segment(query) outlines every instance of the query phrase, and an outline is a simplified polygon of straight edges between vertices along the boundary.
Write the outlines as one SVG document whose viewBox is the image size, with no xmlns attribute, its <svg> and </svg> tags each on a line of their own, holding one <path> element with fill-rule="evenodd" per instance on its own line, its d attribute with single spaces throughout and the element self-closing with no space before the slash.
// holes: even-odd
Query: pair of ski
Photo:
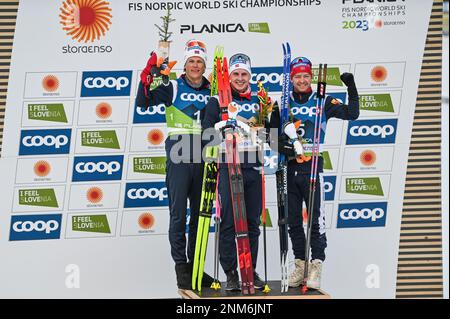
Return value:
<svg viewBox="0 0 450 319">
<path fill-rule="evenodd" d="M 192 289 L 201 292 L 205 260 L 209 234 L 210 224 L 213 208 L 213 203 L 216 199 L 215 230 L 215 255 L 218 256 L 218 245 L 220 230 L 220 211 L 219 198 L 217 193 L 218 175 L 218 148 L 214 146 L 205 148 L 205 158 L 206 162 L 204 166 L 204 173 L 202 187 L 199 216 L 198 229 L 197 227 L 195 254 L 194 257 L 192 279 Z M 214 67 L 210 86 L 211 90 L 211 96 L 218 95 L 218 79 L 217 68 Z M 211 288 L 216 289 L 220 289 L 220 282 L 217 280 L 218 276 L 218 258 L 215 258 L 214 273 L 214 281 Z M 218 46 L 215 50 L 214 59 L 214 64 L 221 64 L 223 59 L 223 47 Z"/>
<path fill-rule="evenodd" d="M 223 48 L 216 49 L 215 56 L 215 65 L 212 82 L 212 93 L 216 93 L 217 89 L 222 120 L 227 122 L 224 128 L 226 155 L 232 203 L 232 208 L 234 220 L 239 264 L 243 294 L 255 294 L 253 266 L 252 262 L 244 197 L 244 184 L 240 164 L 237 143 L 238 139 L 236 118 L 228 118 L 228 108 L 232 100 L 227 61 L 223 56 Z M 215 249 L 214 276 L 213 289 L 220 289 L 220 283 L 218 279 L 219 262 L 218 257 L 218 243 L 220 231 L 220 204 L 218 203 L 217 186 L 219 178 L 218 173 L 218 164 L 212 161 L 205 164 L 205 176 L 202 187 L 201 203 L 195 255 L 193 269 L 192 288 L 201 292 L 201 288 L 210 222 L 212 214 L 212 202 L 216 196 L 216 211 L 216 226 Z M 216 192 L 212 191 L 215 187 Z"/>
<path fill-rule="evenodd" d="M 322 115 L 325 101 L 327 64 L 324 65 L 320 64 L 318 78 L 316 110 L 313 143 L 311 157 L 311 169 L 309 189 L 309 196 L 307 206 L 308 221 L 307 222 L 307 231 L 305 249 L 305 263 L 304 274 L 301 291 L 305 294 L 308 290 L 307 285 L 308 277 L 312 220 L 316 186 L 320 143 Z M 288 284 L 288 218 L 288 200 L 287 177 L 287 159 L 285 155 L 280 153 L 276 175 L 278 218 L 280 245 L 281 287 L 281 292 L 287 292 L 289 287 Z M 282 44 L 283 50 L 283 79 L 280 112 L 280 116 L 281 124 L 279 128 L 279 134 L 283 134 L 283 130 L 284 126 L 289 120 L 290 113 L 289 108 L 290 94 L 292 85 L 290 79 L 291 49 L 289 43 Z"/>
<path fill-rule="evenodd" d="M 326 86 L 327 64 L 319 64 L 318 82 L 317 86 L 316 103 L 316 109 L 313 140 L 311 159 L 311 170 L 309 186 L 309 193 L 307 209 L 308 220 L 307 221 L 307 231 L 305 247 L 305 261 L 304 274 L 301 291 L 304 295 L 308 290 L 307 283 L 308 279 L 310 248 L 311 239 L 312 219 L 314 206 L 316 186 L 318 170 L 318 162 L 320 154 L 321 127 L 323 111 L 326 98 Z"/>
<path fill-rule="evenodd" d="M 280 248 L 281 283 L 281 292 L 288 292 L 288 228 L 288 200 L 287 177 L 287 157 L 283 154 L 279 153 L 279 159 L 276 174 L 277 199 Z M 279 127 L 279 135 L 283 134 L 284 125 L 289 121 L 289 105 L 291 86 L 290 75 L 291 49 L 289 43 L 282 44 L 283 50 L 283 76 L 282 91 L 280 109 L 280 118 L 281 124 Z"/>
</svg>

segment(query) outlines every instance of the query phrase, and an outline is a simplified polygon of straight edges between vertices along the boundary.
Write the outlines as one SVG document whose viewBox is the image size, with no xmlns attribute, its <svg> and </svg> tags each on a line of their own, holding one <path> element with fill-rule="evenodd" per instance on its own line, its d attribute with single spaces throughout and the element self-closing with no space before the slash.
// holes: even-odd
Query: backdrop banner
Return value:
<svg viewBox="0 0 450 319">
<path fill-rule="evenodd" d="M 294 57 L 306 55 L 312 62 L 315 77 L 320 63 L 328 63 L 327 87 L 328 93 L 346 103 L 347 91 L 339 76 L 344 72 L 353 72 L 360 96 L 361 114 L 357 121 L 347 122 L 332 118 L 328 123 L 325 144 L 324 195 L 328 243 L 321 287 L 334 298 L 395 298 L 398 251 L 406 172 L 413 118 L 427 30 L 432 4 L 431 0 L 387 1 L 321 0 L 136 1 L 20 0 L 11 65 L 0 168 L 2 183 L 0 195 L 0 249 L 2 257 L 0 276 L 0 297 L 105 298 L 170 298 L 178 296 L 168 237 L 169 216 L 165 171 L 164 141 L 167 135 L 164 105 L 142 111 L 134 105 L 140 73 L 152 51 L 156 49 L 159 38 L 155 24 L 160 25 L 168 7 L 172 12 L 170 59 L 179 61 L 172 71 L 181 76 L 184 47 L 187 40 L 195 38 L 205 42 L 208 50 L 207 75 L 211 72 L 214 47 L 224 45 L 226 57 L 241 51 L 251 57 L 253 89 L 260 80 L 275 99 L 281 94 L 282 42 L 290 42 Z M 274 173 L 278 155 L 268 149 L 266 153 L 267 199 L 271 224 L 268 230 L 268 276 L 270 280 L 280 280 L 276 192 Z M 205 270 L 212 274 L 214 242 L 211 234 Z M 257 271 L 263 275 L 263 252 L 261 243 Z M 295 257 L 290 252 L 290 269 Z"/>
</svg>

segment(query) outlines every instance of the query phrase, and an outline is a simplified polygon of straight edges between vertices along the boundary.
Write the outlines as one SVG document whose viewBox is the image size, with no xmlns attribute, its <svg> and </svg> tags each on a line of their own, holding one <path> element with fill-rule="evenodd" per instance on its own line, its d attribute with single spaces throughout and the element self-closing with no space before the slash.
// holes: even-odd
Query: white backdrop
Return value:
<svg viewBox="0 0 450 319">
<path fill-rule="evenodd" d="M 21 0 L 19 9 L 9 81 L 5 129 L 0 167 L 2 182 L 0 197 L 0 248 L 2 252 L 0 297 L 108 297 L 140 298 L 177 297 L 175 277 L 167 239 L 168 219 L 167 199 L 163 172 L 163 141 L 165 133 L 161 108 L 153 114 L 139 114 L 133 107 L 140 72 L 158 39 L 154 23 L 160 24 L 164 10 L 157 9 L 165 1 L 131 2 L 110 0 L 104 10 L 92 16 L 89 8 L 82 8 L 80 24 L 103 21 L 109 27 L 104 36 L 85 43 L 67 36 L 60 21 L 62 1 L 41 1 Z M 329 122 L 326 141 L 329 158 L 326 171 L 326 219 L 328 240 L 327 259 L 324 265 L 322 288 L 336 298 L 394 298 L 400 226 L 406 167 L 419 76 L 432 0 L 395 1 L 384 4 L 354 4 L 351 0 L 337 1 L 257 1 L 248 1 L 202 1 L 212 8 L 188 9 L 188 4 L 197 5 L 200 1 L 168 2 L 176 6 L 173 13 L 171 58 L 181 61 L 184 44 L 188 39 L 199 38 L 206 42 L 211 57 L 215 45 L 223 45 L 227 56 L 242 51 L 252 58 L 254 79 L 267 80 L 265 84 L 275 97 L 278 93 L 282 60 L 281 42 L 290 41 L 294 56 L 308 56 L 314 64 L 325 63 L 329 65 L 328 91 L 342 99 L 346 99 L 346 91 L 337 74 L 354 72 L 362 102 L 361 119 L 350 124 L 334 119 Z M 278 230 L 276 226 L 268 230 L 269 279 L 279 279 Z M 274 226 L 277 217 L 274 176 L 267 176 L 267 204 Z M 206 268 L 211 274 L 213 245 L 209 245 Z M 143 199 L 133 198 L 133 189 L 148 189 Z M 257 271 L 263 273 L 262 244 Z M 267 166 L 275 161 L 272 153 L 267 156 Z M 346 218 L 347 209 L 353 212 L 355 219 Z M 182 70 L 179 62 L 175 68 L 178 76 Z"/>
</svg>

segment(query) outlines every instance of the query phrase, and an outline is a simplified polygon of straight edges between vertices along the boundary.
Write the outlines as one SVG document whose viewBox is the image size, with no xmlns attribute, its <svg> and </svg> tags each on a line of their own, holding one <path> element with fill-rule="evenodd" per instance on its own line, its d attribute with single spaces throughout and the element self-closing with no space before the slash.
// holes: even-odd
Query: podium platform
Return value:
<svg viewBox="0 0 450 319">
<path fill-rule="evenodd" d="M 331 296 L 321 290 L 309 289 L 305 295 L 302 294 L 299 287 L 295 288 L 289 288 L 287 292 L 281 293 L 281 281 L 269 281 L 268 283 L 271 290 L 269 293 L 264 293 L 259 290 L 255 290 L 255 295 L 244 295 L 239 291 L 226 291 L 223 284 L 222 289 L 217 291 L 210 288 L 202 288 L 201 294 L 196 291 L 179 289 L 178 292 L 183 299 L 331 299 Z"/>
</svg>

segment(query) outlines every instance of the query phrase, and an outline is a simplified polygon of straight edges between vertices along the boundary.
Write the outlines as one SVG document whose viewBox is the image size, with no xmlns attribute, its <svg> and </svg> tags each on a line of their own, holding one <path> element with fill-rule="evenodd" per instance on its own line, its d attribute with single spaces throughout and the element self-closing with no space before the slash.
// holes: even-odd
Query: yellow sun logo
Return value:
<svg viewBox="0 0 450 319">
<path fill-rule="evenodd" d="M 61 13 L 59 16 L 64 31 L 75 40 L 79 42 L 85 42 L 97 40 L 107 32 L 111 24 L 111 9 L 107 1 L 97 0 L 65 0 L 60 9 Z"/>
</svg>

